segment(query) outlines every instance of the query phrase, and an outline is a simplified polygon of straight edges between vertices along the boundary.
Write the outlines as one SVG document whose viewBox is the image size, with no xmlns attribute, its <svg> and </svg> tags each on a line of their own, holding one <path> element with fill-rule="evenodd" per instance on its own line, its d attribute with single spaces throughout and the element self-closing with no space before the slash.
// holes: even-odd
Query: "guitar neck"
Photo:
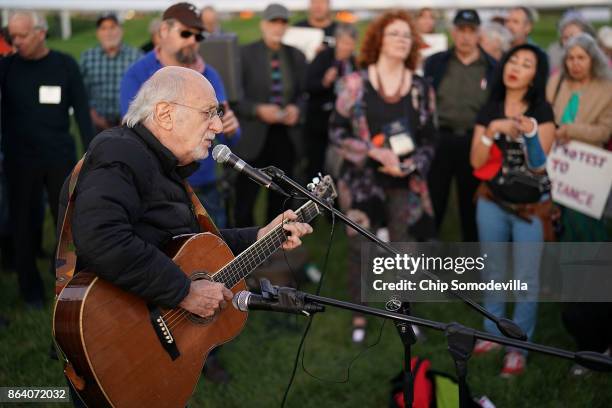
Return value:
<svg viewBox="0 0 612 408">
<path fill-rule="evenodd" d="M 272 255 L 286 240 L 286 233 L 281 222 L 267 234 L 241 253 L 233 260 L 212 276 L 213 281 L 222 283 L 228 288 L 232 288 L 234 285 L 247 276 L 256 268 Z M 297 218 L 295 222 L 307 223 L 316 217 L 320 212 L 316 204 L 311 201 L 309 201 L 296 211 Z"/>
</svg>

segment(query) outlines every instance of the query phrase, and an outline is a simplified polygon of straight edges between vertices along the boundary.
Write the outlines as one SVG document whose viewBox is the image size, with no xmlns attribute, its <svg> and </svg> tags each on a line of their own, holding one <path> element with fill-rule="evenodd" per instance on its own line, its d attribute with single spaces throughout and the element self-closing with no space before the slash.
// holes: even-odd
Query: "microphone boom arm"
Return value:
<svg viewBox="0 0 612 408">
<path fill-rule="evenodd" d="M 395 255 L 400 254 L 398 250 L 394 248 L 387 243 L 382 241 L 372 233 L 349 218 L 340 211 L 312 194 L 306 189 L 298 183 L 285 175 L 283 171 L 273 166 L 269 166 L 262 169 L 261 171 L 273 179 L 281 183 L 294 189 L 304 196 L 313 201 L 339 218 L 346 224 L 377 245 L 388 252 Z M 478 313 L 495 323 L 497 327 L 504 336 L 514 339 L 522 340 L 526 340 L 527 336 L 520 327 L 512 320 L 505 318 L 499 318 L 473 300 L 459 292 L 453 290 L 449 290 L 450 294 L 465 303 Z M 421 267 L 420 272 L 433 279 L 439 279 L 435 274 Z"/>
</svg>

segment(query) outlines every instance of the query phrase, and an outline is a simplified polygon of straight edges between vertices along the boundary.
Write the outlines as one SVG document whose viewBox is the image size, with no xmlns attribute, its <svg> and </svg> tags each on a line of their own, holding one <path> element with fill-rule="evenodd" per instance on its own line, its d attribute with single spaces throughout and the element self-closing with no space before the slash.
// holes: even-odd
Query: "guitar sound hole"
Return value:
<svg viewBox="0 0 612 408">
<path fill-rule="evenodd" d="M 187 318 L 193 323 L 197 324 L 206 325 L 211 323 L 216 319 L 216 314 L 210 317 L 206 318 L 196 315 L 192 313 L 188 313 Z M 209 275 L 205 272 L 198 272 L 191 275 L 190 279 L 194 281 L 203 279 L 207 280 L 212 281 Z"/>
</svg>

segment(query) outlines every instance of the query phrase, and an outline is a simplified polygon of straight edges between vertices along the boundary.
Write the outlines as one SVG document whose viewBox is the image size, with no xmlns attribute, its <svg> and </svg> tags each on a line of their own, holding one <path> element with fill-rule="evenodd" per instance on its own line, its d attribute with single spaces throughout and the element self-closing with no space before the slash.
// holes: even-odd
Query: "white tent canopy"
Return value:
<svg viewBox="0 0 612 408">
<path fill-rule="evenodd" d="M 71 36 L 70 12 L 98 12 L 105 11 L 126 12 L 130 11 L 151 12 L 159 12 L 182 0 L 105 0 L 100 2 L 91 0 L 0 0 L 0 9 L 2 9 L 2 25 L 6 24 L 9 10 L 24 9 L 47 11 L 60 11 L 62 38 L 66 39 Z M 331 0 L 333 9 L 358 11 L 363 10 L 378 10 L 394 8 L 413 8 L 428 7 L 445 9 L 472 8 L 480 9 L 485 8 L 502 8 L 523 5 L 519 0 L 425 0 L 417 2 L 410 2 L 406 0 Z M 260 11 L 272 2 L 281 3 L 291 10 L 305 10 L 308 6 L 309 0 L 225 0 L 217 4 L 210 0 L 191 0 L 190 2 L 199 7 L 212 5 L 221 12 Z M 536 8 L 562 8 L 592 6 L 610 6 L 610 0 L 531 0 L 528 6 Z"/>
<path fill-rule="evenodd" d="M 105 0 L 100 2 L 88 0 L 0 0 L 0 8 L 19 9 L 54 10 L 83 11 L 122 10 L 149 11 L 161 11 L 180 0 Z M 461 8 L 504 7 L 522 5 L 526 4 L 518 0 L 427 0 L 416 2 L 411 2 L 404 0 L 331 0 L 333 9 L 347 9 L 352 10 L 398 8 L 418 8 L 422 7 L 447 8 Z M 246 10 L 260 11 L 268 4 L 274 2 L 283 4 L 292 10 L 302 10 L 307 8 L 308 0 L 227 0 L 216 2 L 209 0 L 191 0 L 196 6 L 213 5 L 217 10 L 232 12 Z M 531 0 L 528 6 L 540 8 L 560 8 L 591 5 L 610 5 L 610 0 Z"/>
</svg>

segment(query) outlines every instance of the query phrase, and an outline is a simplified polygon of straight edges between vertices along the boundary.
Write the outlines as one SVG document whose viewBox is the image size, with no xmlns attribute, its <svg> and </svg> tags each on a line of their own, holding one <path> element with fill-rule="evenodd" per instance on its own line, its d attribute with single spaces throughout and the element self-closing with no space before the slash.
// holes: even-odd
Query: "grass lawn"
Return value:
<svg viewBox="0 0 612 408">
<path fill-rule="evenodd" d="M 380 342 L 373 348 L 355 346 L 350 342 L 351 313 L 327 307 L 327 312 L 315 317 L 306 344 L 303 365 L 317 380 L 299 368 L 288 401 L 288 407 L 386 407 L 389 399 L 389 380 L 399 372 L 402 366 L 402 347 L 392 324 L 386 323 L 381 331 L 382 320 L 370 319 L 366 342 L 372 345 L 381 332 Z M 233 380 L 228 386 L 217 386 L 202 380 L 190 405 L 195 407 L 240 406 L 264 407 L 279 406 L 288 380 L 306 319 L 260 312 L 252 312 L 244 331 L 237 339 L 222 348 L 220 358 L 232 374 Z M 470 361 L 468 381 L 474 396 L 486 395 L 499 407 L 612 407 L 612 375 L 596 374 L 578 379 L 567 376 L 571 362 L 531 353 L 526 374 L 510 381 L 498 377 L 502 354 L 474 358 Z M 10 328 L 0 331 L 0 386 L 64 386 L 61 364 L 49 358 L 51 304 L 43 311 L 26 311 L 17 292 L 17 279 L 14 271 L 0 271 L 0 314 L 11 319 Z M 346 239 L 342 228 L 337 225 L 321 295 L 348 300 L 346 278 Z M 559 304 L 540 304 L 535 342 L 571 349 L 575 346 L 561 325 Z M 483 323 L 478 315 L 459 302 L 414 305 L 415 316 L 447 322 L 455 321 L 480 329 Z M 444 334 L 426 330 L 427 340 L 416 344 L 413 349 L 414 354 L 431 359 L 433 368 L 454 374 L 453 363 L 447 351 Z M 49 42 L 53 48 L 68 52 L 77 58 L 83 50 L 95 44 L 93 25 L 80 21 L 74 26 L 75 36 L 67 42 L 52 37 Z M 314 234 L 304 240 L 316 263 L 321 266 L 330 241 L 330 225 L 326 219 L 318 219 Z M 126 42 L 134 46 L 146 42 L 146 29 L 150 16 L 129 21 L 125 24 Z M 555 23 L 558 16 L 545 14 L 534 35 L 535 41 L 545 46 L 555 38 Z M 238 32 L 243 43 L 258 37 L 258 22 L 232 20 L 225 25 L 226 30 Z M 443 229 L 443 237 L 449 241 L 459 240 L 457 211 L 452 204 Z M 51 298 L 53 278 L 48 271 L 48 260 L 38 262 Z M 51 251 L 53 227 L 48 216 L 45 226 L 45 247 Z M 306 285 L 303 290 L 314 292 L 314 285 Z M 347 369 L 357 355 L 361 356 L 351 364 L 350 377 Z"/>
</svg>

